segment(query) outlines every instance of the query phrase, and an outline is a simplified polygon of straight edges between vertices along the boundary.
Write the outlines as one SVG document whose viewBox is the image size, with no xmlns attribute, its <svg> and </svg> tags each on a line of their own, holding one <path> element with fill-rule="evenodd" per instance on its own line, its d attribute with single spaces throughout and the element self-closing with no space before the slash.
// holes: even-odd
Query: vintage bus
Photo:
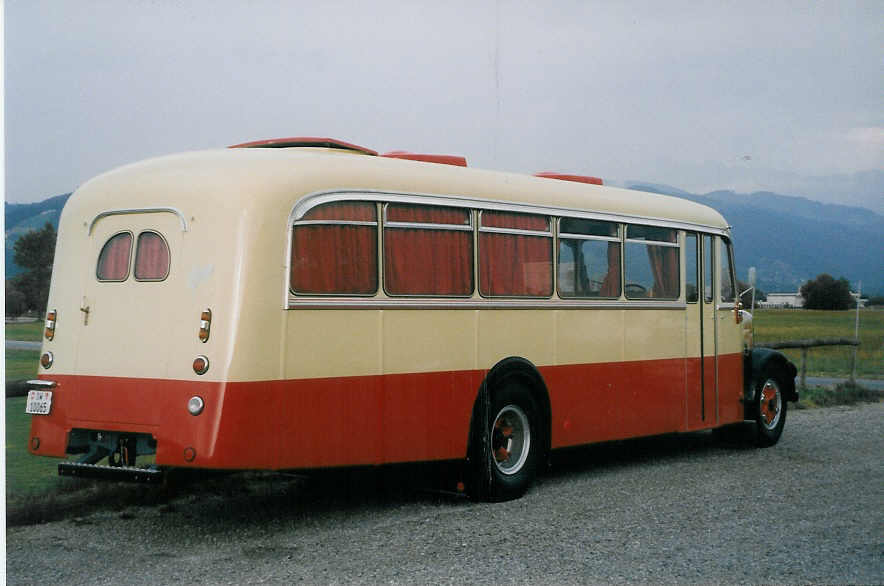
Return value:
<svg viewBox="0 0 884 586">
<path fill-rule="evenodd" d="M 31 381 L 26 410 L 33 415 L 28 448 L 32 454 L 65 458 L 59 474 L 151 480 L 174 468 L 288 470 L 461 460 L 467 491 L 477 499 L 502 500 L 522 495 L 553 449 L 634 437 L 717 428 L 745 420 L 754 420 L 759 445 L 774 445 L 784 428 L 787 402 L 797 400 L 793 366 L 778 352 L 747 347 L 738 303 L 729 225 L 715 210 L 686 200 L 606 186 L 595 178 L 547 173 L 529 176 L 468 168 L 463 157 L 377 152 L 333 139 L 293 137 L 151 159 L 110 171 L 82 185 L 66 203 L 60 222 L 38 379 Z"/>
</svg>

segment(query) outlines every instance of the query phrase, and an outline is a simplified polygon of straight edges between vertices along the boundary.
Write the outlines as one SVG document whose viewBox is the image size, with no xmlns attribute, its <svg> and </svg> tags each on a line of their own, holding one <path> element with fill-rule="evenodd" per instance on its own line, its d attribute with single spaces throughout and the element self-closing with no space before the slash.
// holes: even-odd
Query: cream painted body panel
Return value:
<svg viewBox="0 0 884 586">
<path fill-rule="evenodd" d="M 571 209 L 693 223 L 721 231 L 728 228 L 719 214 L 704 206 L 666 196 L 510 174 L 357 155 L 320 149 L 234 149 L 174 155 L 126 166 L 93 179 L 72 195 L 62 214 L 49 306 L 59 310 L 57 336 L 43 345 L 54 353 L 57 361 L 50 372 L 117 377 L 164 377 L 177 380 L 244 381 L 489 368 L 506 356 L 523 356 L 540 365 L 681 357 L 685 346 L 681 310 L 623 309 L 563 310 L 388 310 L 286 309 L 289 220 L 294 206 L 310 193 L 347 189 L 432 194 Z M 94 275 L 97 253 L 110 231 L 125 228 L 137 233 L 158 226 L 172 247 L 172 275 L 161 283 L 96 283 Z M 92 224 L 97 216 L 110 210 L 173 207 L 182 217 L 171 213 L 112 215 Z M 204 344 L 197 339 L 200 312 L 207 307 L 213 311 L 211 338 Z M 190 363 L 198 353 L 210 357 L 211 369 L 202 378 L 193 373 Z M 81 307 L 94 308 L 94 322 L 83 326 Z M 648 330 L 679 334 L 670 345 Z M 94 344 L 84 344 L 81 334 L 87 328 Z M 98 320 L 106 313 L 119 313 L 117 320 Z"/>
</svg>

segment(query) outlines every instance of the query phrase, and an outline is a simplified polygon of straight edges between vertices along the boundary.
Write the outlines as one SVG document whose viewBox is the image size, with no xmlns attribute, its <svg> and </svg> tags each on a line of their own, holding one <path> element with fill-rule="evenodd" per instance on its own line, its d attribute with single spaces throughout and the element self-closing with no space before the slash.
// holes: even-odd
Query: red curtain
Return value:
<svg viewBox="0 0 884 586">
<path fill-rule="evenodd" d="M 480 290 L 483 295 L 494 296 L 549 296 L 552 292 L 552 238 L 506 234 L 480 233 Z"/>
<path fill-rule="evenodd" d="M 170 254 L 167 244 L 161 236 L 154 232 L 142 232 L 138 238 L 138 244 L 135 261 L 135 278 L 142 280 L 162 280 L 168 275 L 170 263 Z"/>
<path fill-rule="evenodd" d="M 377 291 L 377 226 L 343 225 L 317 225 L 297 225 L 293 227 L 290 286 L 294 292 L 310 294 L 371 294 Z M 345 202 L 322 205 L 305 214 L 304 220 L 376 221 L 375 204 L 368 202 Z"/>
<path fill-rule="evenodd" d="M 480 264 L 479 269 L 481 294 L 491 296 L 526 296 L 543 297 L 552 295 L 553 280 L 552 275 L 552 250 L 553 238 L 547 237 L 513 234 L 479 233 Z M 485 211 L 482 215 L 482 226 L 526 230 L 549 231 L 549 219 L 545 216 Z"/>
<path fill-rule="evenodd" d="M 392 228 L 385 230 L 384 279 L 386 292 L 392 295 L 442 295 L 469 296 L 473 290 L 473 272 L 472 268 L 473 250 L 472 232 L 423 229 L 402 229 Z"/>
<path fill-rule="evenodd" d="M 603 281 L 599 294 L 602 297 L 619 297 L 620 293 L 621 272 L 620 267 L 620 244 L 616 242 L 609 242 L 607 250 L 608 271 Z"/>
<path fill-rule="evenodd" d="M 466 209 L 402 204 L 388 204 L 386 212 L 386 220 L 392 222 L 404 222 L 438 224 L 470 226 L 470 210 Z"/>
<path fill-rule="evenodd" d="M 125 279 L 128 273 L 131 246 L 132 236 L 130 233 L 119 233 L 110 238 L 105 244 L 100 252 L 96 274 L 99 280 L 121 281 Z"/>
<path fill-rule="evenodd" d="M 468 296 L 473 292 L 473 244 L 472 231 L 444 230 L 434 230 L 433 225 L 470 226 L 470 211 L 465 209 L 401 204 L 388 204 L 386 212 L 387 221 L 425 224 L 427 228 L 387 228 L 384 233 L 384 280 L 386 292 L 392 295 L 435 295 Z"/>
<path fill-rule="evenodd" d="M 647 245 L 648 255 L 654 280 L 654 286 L 648 297 L 661 298 L 677 298 L 679 294 L 679 275 L 678 248 Z"/>
</svg>

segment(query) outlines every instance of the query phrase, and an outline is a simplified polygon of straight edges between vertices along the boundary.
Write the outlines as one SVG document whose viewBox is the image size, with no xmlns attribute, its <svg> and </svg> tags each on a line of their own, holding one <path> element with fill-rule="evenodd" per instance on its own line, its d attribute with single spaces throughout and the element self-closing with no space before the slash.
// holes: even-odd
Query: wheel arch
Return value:
<svg viewBox="0 0 884 586">
<path fill-rule="evenodd" d="M 550 453 L 551 430 L 551 409 L 548 390 L 545 381 L 536 366 L 530 361 L 522 357 L 513 356 L 502 359 L 489 370 L 477 390 L 470 421 L 466 459 L 471 456 L 474 443 L 484 439 L 476 436 L 476 429 L 481 426 L 474 425 L 476 421 L 486 421 L 490 410 L 491 394 L 505 382 L 514 378 L 520 380 L 526 385 L 539 408 L 542 427 L 542 449 L 541 456 L 543 463 Z"/>
<path fill-rule="evenodd" d="M 745 365 L 745 395 L 749 404 L 753 403 L 757 384 L 766 368 L 771 367 L 782 368 L 787 375 L 786 387 L 783 391 L 785 399 L 793 402 L 798 401 L 799 397 L 795 384 L 795 377 L 797 373 L 797 368 L 785 355 L 778 351 L 770 348 L 756 347 L 751 350 Z"/>
</svg>

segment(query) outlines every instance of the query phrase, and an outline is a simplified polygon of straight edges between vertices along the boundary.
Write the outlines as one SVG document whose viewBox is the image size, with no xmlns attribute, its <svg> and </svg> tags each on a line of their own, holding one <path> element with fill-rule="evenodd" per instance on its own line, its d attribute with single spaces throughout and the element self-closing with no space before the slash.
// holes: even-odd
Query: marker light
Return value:
<svg viewBox="0 0 884 586">
<path fill-rule="evenodd" d="M 44 335 L 47 340 L 52 340 L 54 337 L 54 333 L 56 325 L 57 315 L 57 309 L 53 309 L 48 312 L 46 317 Z"/>
<path fill-rule="evenodd" d="M 44 369 L 48 369 L 52 366 L 54 359 L 52 352 L 48 351 L 42 354 L 40 358 L 40 364 Z"/>
<path fill-rule="evenodd" d="M 198 335 L 200 341 L 204 343 L 209 339 L 211 323 L 211 316 L 212 314 L 211 309 L 208 308 L 201 312 L 200 327 Z"/>
<path fill-rule="evenodd" d="M 207 357 L 203 355 L 199 355 L 194 359 L 193 364 L 193 369 L 196 374 L 201 375 L 205 374 L 209 368 L 209 361 Z"/>
<path fill-rule="evenodd" d="M 204 402 L 202 398 L 198 396 L 193 396 L 188 400 L 187 408 L 191 415 L 197 416 L 202 412 L 205 406 Z"/>
</svg>

